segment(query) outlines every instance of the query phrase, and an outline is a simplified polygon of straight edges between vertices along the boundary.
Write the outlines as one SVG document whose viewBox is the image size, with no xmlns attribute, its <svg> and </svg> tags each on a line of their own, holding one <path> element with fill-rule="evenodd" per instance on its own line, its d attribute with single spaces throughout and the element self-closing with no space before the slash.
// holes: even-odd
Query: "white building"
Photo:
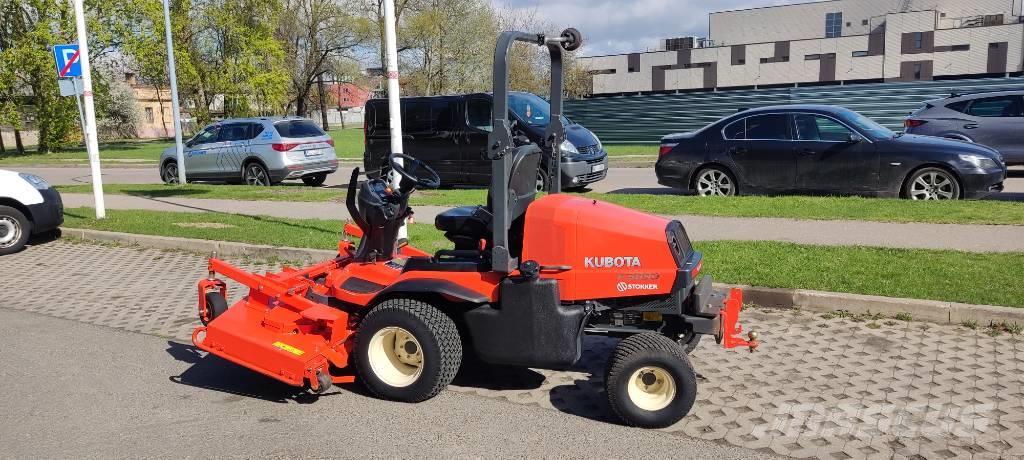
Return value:
<svg viewBox="0 0 1024 460">
<path fill-rule="evenodd" d="M 593 74 L 594 95 L 700 89 L 850 82 L 911 81 L 1015 74 L 1024 71 L 1024 19 L 1022 15 L 1022 0 L 832 0 L 818 2 L 719 12 L 710 14 L 709 35 L 706 39 L 665 40 L 662 51 L 588 57 L 579 59 Z"/>
</svg>

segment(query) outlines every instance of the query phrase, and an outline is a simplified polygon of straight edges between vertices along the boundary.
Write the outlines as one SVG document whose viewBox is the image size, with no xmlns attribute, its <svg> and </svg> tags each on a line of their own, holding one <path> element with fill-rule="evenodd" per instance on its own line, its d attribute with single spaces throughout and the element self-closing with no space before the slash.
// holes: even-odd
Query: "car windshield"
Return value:
<svg viewBox="0 0 1024 460">
<path fill-rule="evenodd" d="M 550 106 L 548 102 L 536 95 L 529 93 L 509 93 L 509 100 L 510 109 L 523 121 L 532 126 L 545 127 L 549 124 L 550 118 Z M 570 123 L 563 115 L 562 119 L 563 125 L 569 125 Z"/>
<path fill-rule="evenodd" d="M 275 123 L 274 126 L 282 138 L 302 138 L 322 136 L 326 134 L 314 123 L 308 120 L 293 120 Z"/>
<path fill-rule="evenodd" d="M 894 132 L 872 120 L 856 112 L 844 110 L 841 118 L 853 125 L 862 132 L 876 138 L 886 139 L 895 136 Z"/>
</svg>

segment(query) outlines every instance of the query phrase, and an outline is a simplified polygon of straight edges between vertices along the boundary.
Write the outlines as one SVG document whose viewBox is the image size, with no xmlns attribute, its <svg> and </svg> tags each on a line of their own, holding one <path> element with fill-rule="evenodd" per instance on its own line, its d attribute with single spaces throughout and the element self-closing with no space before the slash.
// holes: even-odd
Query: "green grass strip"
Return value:
<svg viewBox="0 0 1024 460">
<path fill-rule="evenodd" d="M 709 241 L 696 243 L 696 248 L 705 252 L 705 270 L 721 282 L 780 288 L 794 288 L 863 294 L 1024 307 L 1024 283 L 1020 283 L 1020 274 L 1024 272 L 1024 253 L 971 253 L 955 251 L 895 249 L 845 246 L 821 246 L 774 242 Z M 92 208 L 73 208 L 65 210 L 65 226 L 131 233 L 324 249 L 336 248 L 343 221 L 289 219 L 216 213 L 179 213 L 171 212 L 108 210 L 108 219 L 95 221 Z M 410 228 L 410 240 L 418 247 L 431 251 L 450 246 L 441 233 L 427 224 L 412 224 Z"/>
<path fill-rule="evenodd" d="M 923 223 L 1024 225 L 1024 203 L 1018 202 L 983 200 L 938 202 L 918 202 L 905 200 L 852 197 L 764 196 L 720 197 L 703 197 L 675 195 L 589 193 L 584 196 L 610 202 L 647 212 L 665 215 L 695 215 L 733 217 L 774 217 L 819 220 L 855 220 L 902 223 Z M 312 188 L 294 182 L 271 187 L 259 187 L 240 185 L 189 184 L 183 187 L 154 184 L 110 184 L 105 186 L 105 192 L 152 198 L 164 198 L 168 197 L 309 202 L 344 201 L 344 188 Z M 476 189 L 418 190 L 410 201 L 414 205 L 454 206 L 485 203 L 487 190 Z M 91 185 L 57 186 L 62 193 L 92 193 Z"/>
</svg>

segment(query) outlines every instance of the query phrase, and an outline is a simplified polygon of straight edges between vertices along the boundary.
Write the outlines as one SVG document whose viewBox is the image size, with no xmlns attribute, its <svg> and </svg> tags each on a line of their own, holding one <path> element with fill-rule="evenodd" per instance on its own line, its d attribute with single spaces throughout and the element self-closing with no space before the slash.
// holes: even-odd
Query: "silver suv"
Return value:
<svg viewBox="0 0 1024 460">
<path fill-rule="evenodd" d="M 1024 138 L 1021 133 L 1024 132 L 1024 91 L 1005 91 L 955 95 L 945 99 L 928 101 L 919 109 L 906 118 L 904 124 L 908 134 L 924 135 L 956 139 L 981 144 L 995 149 L 1001 153 L 1006 164 L 1024 164 Z"/>
<path fill-rule="evenodd" d="M 218 181 L 268 186 L 289 179 L 301 179 L 306 185 L 319 186 L 325 182 L 327 175 L 336 171 L 338 164 L 333 139 L 310 120 L 302 118 L 267 118 L 228 119 L 209 125 L 185 143 L 185 162 L 188 181 Z M 160 175 L 165 183 L 178 183 L 178 168 L 175 148 L 171 147 L 163 151 L 160 160 Z"/>
</svg>

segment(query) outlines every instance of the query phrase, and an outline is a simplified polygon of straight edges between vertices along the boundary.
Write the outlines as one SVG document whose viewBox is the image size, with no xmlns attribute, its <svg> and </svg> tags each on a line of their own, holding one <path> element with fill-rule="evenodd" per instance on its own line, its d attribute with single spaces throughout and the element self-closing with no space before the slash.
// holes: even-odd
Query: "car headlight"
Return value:
<svg viewBox="0 0 1024 460">
<path fill-rule="evenodd" d="M 599 138 L 598 139 L 595 135 L 595 139 L 597 140 L 597 147 L 598 151 L 603 151 L 603 145 Z"/>
<path fill-rule="evenodd" d="M 970 164 L 979 169 L 988 169 L 997 168 L 998 166 L 997 162 L 990 158 L 984 156 L 972 154 L 958 154 L 960 160 Z"/>
<path fill-rule="evenodd" d="M 19 176 L 34 187 L 39 190 L 44 190 L 50 188 L 50 185 L 42 178 L 38 176 L 31 174 L 23 173 L 19 173 Z"/>
<path fill-rule="evenodd" d="M 579 153 L 576 147 L 572 143 L 566 140 L 560 144 L 559 148 L 563 154 L 577 154 Z"/>
</svg>

